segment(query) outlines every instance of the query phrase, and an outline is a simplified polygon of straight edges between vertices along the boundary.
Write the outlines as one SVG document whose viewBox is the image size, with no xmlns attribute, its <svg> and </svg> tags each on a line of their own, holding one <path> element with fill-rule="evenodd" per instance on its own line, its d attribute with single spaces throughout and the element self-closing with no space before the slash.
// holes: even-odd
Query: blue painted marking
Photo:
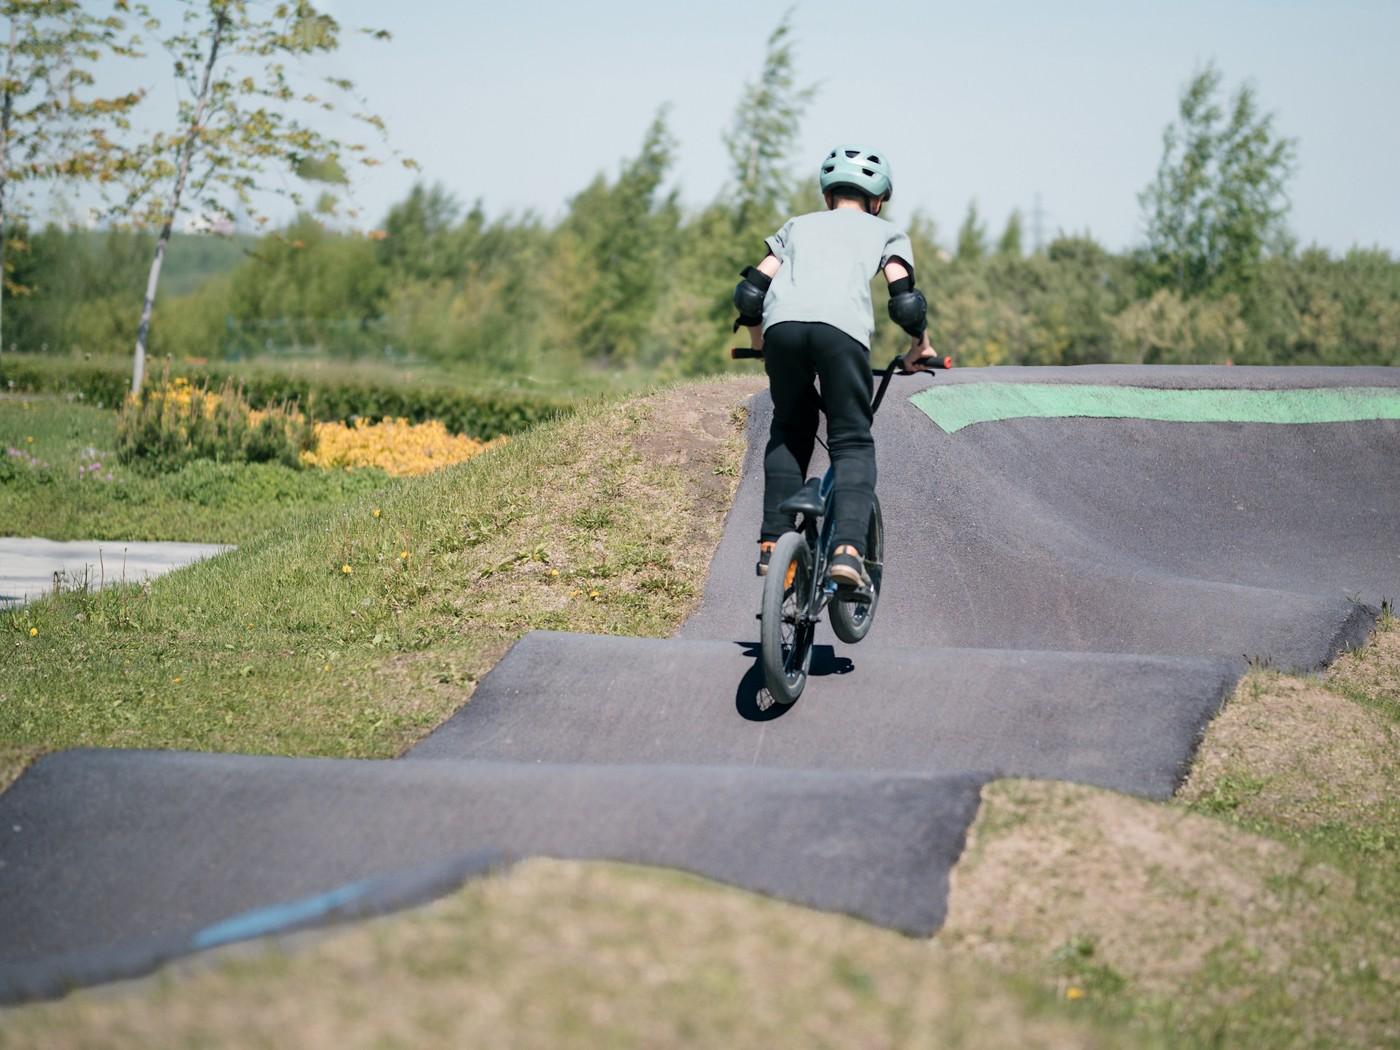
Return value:
<svg viewBox="0 0 1400 1050">
<path fill-rule="evenodd" d="M 191 943 L 193 950 L 202 950 L 241 940 L 267 935 L 320 917 L 366 894 L 373 885 L 373 881 L 361 881 L 342 886 L 325 893 L 282 904 L 248 911 L 207 927 L 195 934 Z"/>
</svg>

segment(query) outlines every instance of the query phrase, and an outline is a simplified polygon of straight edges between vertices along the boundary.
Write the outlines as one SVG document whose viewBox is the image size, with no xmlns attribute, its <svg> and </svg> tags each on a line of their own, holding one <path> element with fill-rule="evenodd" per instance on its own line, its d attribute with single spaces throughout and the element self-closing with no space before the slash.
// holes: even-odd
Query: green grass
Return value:
<svg viewBox="0 0 1400 1050">
<path fill-rule="evenodd" d="M 54 398 L 0 398 L 0 526 L 7 535 L 40 536 L 51 539 L 158 540 L 240 543 L 283 521 L 290 512 L 332 507 L 380 489 L 389 479 L 379 470 L 353 472 L 298 470 L 275 464 L 222 464 L 200 461 L 172 474 L 150 476 L 116 462 L 116 413 Z M 8 448 L 24 452 L 23 458 L 7 455 Z"/>
<path fill-rule="evenodd" d="M 180 748 L 304 755 L 391 757 L 456 708 L 511 641 L 534 627 L 654 636 L 671 632 L 698 591 L 733 485 L 714 495 L 715 469 L 738 462 L 743 445 L 737 429 L 692 466 L 656 464 L 633 446 L 653 424 L 648 401 L 594 411 L 539 428 L 461 466 L 419 478 L 395 480 L 338 508 L 298 510 L 230 553 L 140 586 L 67 594 L 0 615 L 0 745 L 47 749 L 80 746 Z M 744 393 L 733 384 L 718 388 L 724 419 Z M 35 444 L 43 453 L 49 431 L 39 431 Z"/>
</svg>

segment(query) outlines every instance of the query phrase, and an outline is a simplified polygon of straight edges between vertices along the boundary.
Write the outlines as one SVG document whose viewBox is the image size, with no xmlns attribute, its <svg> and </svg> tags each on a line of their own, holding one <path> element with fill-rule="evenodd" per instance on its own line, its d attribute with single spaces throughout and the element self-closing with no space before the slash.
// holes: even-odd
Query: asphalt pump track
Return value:
<svg viewBox="0 0 1400 1050">
<path fill-rule="evenodd" d="M 944 918 L 948 880 L 987 779 L 1010 776 L 1066 779 L 1160 800 L 1179 785 L 1204 727 L 1250 663 L 1312 671 L 1366 636 L 1381 602 L 1400 594 L 1400 375 L 1393 370 L 1092 366 L 976 370 L 898 381 L 875 423 L 888 552 L 877 624 L 860 646 L 844 646 L 822 625 L 807 692 L 789 709 L 768 702 L 756 662 L 758 585 L 752 566 L 768 414 L 766 394 L 753 399 L 745 471 L 698 609 L 673 640 L 532 633 L 517 643 L 461 710 L 400 760 L 364 761 L 84 749 L 42 757 L 0 799 L 0 1002 L 54 996 L 73 986 L 141 974 L 178 955 L 242 939 L 418 903 L 525 856 L 616 860 L 673 867 L 813 907 L 844 912 L 917 936 L 936 932 Z"/>
</svg>

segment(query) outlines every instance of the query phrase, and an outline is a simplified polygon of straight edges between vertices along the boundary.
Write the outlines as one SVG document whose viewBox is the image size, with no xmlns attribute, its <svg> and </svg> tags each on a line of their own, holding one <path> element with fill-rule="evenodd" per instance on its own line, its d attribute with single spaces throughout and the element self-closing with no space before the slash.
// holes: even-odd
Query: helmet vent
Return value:
<svg viewBox="0 0 1400 1050">
<path fill-rule="evenodd" d="M 880 159 L 876 156 L 870 156 L 869 159 L 872 163 L 877 164 L 881 163 Z"/>
<path fill-rule="evenodd" d="M 873 177 L 876 173 L 870 169 L 862 168 L 862 172 L 865 176 L 869 177 Z"/>
<path fill-rule="evenodd" d="M 853 158 L 857 156 L 859 151 L 855 150 L 846 150 L 845 155 L 848 159 Z"/>
</svg>

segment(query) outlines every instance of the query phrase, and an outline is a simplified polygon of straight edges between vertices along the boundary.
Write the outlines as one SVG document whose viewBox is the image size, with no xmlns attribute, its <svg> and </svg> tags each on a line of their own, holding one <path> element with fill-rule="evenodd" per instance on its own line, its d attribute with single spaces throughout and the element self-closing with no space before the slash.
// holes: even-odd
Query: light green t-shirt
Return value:
<svg viewBox="0 0 1400 1050">
<path fill-rule="evenodd" d="M 782 263 L 770 286 L 764 301 L 763 330 L 785 321 L 824 322 L 844 331 L 869 349 L 874 327 L 870 282 L 892 257 L 900 258 L 913 270 L 912 246 L 907 235 L 888 221 L 857 209 L 840 208 L 794 217 L 764 243 Z"/>
</svg>

